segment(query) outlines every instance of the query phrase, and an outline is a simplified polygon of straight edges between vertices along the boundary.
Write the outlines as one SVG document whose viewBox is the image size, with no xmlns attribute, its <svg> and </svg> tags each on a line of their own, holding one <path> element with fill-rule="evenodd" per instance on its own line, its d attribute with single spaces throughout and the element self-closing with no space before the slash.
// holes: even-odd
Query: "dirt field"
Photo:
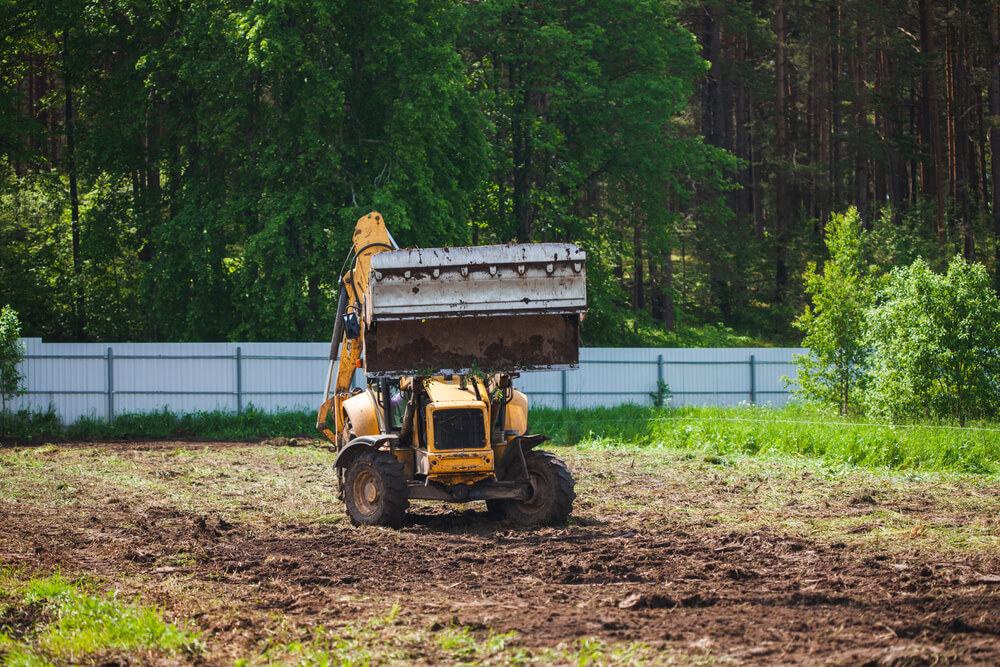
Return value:
<svg viewBox="0 0 1000 667">
<path fill-rule="evenodd" d="M 1000 484 L 995 478 L 883 475 L 798 461 L 726 461 L 678 452 L 552 449 L 569 462 L 579 483 L 576 509 L 568 527 L 535 529 L 488 521 L 481 503 L 462 506 L 416 503 L 401 530 L 352 528 L 336 500 L 328 450 L 286 442 L 236 446 L 198 443 L 139 443 L 0 449 L 0 563 L 29 572 L 92 576 L 204 632 L 205 652 L 179 660 L 210 665 L 275 660 L 270 646 L 308 640 L 319 626 L 336 631 L 393 613 L 391 624 L 373 629 L 371 661 L 456 662 L 432 637 L 443 628 L 464 628 L 472 637 L 516 631 L 495 655 L 475 654 L 477 661 L 507 662 L 514 655 L 528 661 L 764 664 L 1000 664 Z M 390 633 L 411 632 L 406 654 L 378 654 Z"/>
</svg>

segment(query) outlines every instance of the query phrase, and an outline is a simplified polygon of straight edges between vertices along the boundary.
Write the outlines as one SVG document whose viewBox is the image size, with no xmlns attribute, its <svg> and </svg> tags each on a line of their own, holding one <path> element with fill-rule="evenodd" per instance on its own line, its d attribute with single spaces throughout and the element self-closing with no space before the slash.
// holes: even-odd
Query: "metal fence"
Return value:
<svg viewBox="0 0 1000 667">
<path fill-rule="evenodd" d="M 532 398 L 532 404 L 558 408 L 583 408 L 615 405 L 623 403 L 651 404 L 661 381 L 666 387 L 666 399 L 670 405 L 736 405 L 740 403 L 782 405 L 788 401 L 795 386 L 784 380 L 796 378 L 795 355 L 808 353 L 802 348 L 582 348 L 579 370 L 524 374 L 515 384 Z"/>
<path fill-rule="evenodd" d="M 39 339 L 25 339 L 26 357 L 22 369 L 26 375 L 26 395 L 14 401 L 13 409 L 55 410 L 67 424 L 85 416 L 114 420 L 116 415 L 167 410 L 177 413 L 218 410 L 239 412 L 251 406 L 264 411 L 316 409 L 320 403 L 328 369 L 328 343 L 130 343 L 124 344 L 44 343 Z M 665 383 L 670 405 L 733 405 L 741 403 L 782 405 L 791 397 L 784 377 L 795 378 L 794 356 L 807 350 L 787 348 L 582 348 L 579 369 L 525 373 L 514 383 L 537 405 L 559 408 L 609 406 L 624 403 L 651 404 L 661 382 Z"/>
</svg>

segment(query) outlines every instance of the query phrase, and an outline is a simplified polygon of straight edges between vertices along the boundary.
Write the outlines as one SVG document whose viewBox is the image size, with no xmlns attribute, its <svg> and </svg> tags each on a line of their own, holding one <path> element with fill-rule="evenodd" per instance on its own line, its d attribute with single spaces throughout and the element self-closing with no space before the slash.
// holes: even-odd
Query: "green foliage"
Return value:
<svg viewBox="0 0 1000 667">
<path fill-rule="evenodd" d="M 69 221 L 66 215 L 67 197 L 64 184 L 55 172 L 29 173 L 19 177 L 6 162 L 0 159 L 0 292 L 24 322 L 24 335 L 58 337 L 70 327 L 72 294 L 71 257 L 65 240 L 69 234 Z"/>
<path fill-rule="evenodd" d="M 868 311 L 865 343 L 871 350 L 870 372 L 871 387 L 867 395 L 867 409 L 872 416 L 897 420 L 929 416 L 951 416 L 963 424 L 967 418 L 994 418 L 1000 405 L 1000 303 L 983 266 L 955 257 L 944 275 L 935 274 L 923 259 L 892 272 L 875 306 Z"/>
<path fill-rule="evenodd" d="M 874 95 L 826 68 L 855 27 L 871 14 L 848 8 L 835 20 L 821 2 L 786 6 L 793 29 L 786 37 L 789 66 L 804 94 L 791 96 L 786 113 L 775 114 L 775 24 L 769 3 L 683 3 L 640 0 L 562 0 L 555 2 L 408 0 L 369 2 L 199 0 L 182 6 L 160 0 L 104 4 L 88 0 L 11 0 L 0 5 L 0 63 L 0 292 L 21 315 L 26 335 L 95 340 L 320 340 L 330 332 L 339 266 L 358 216 L 378 208 L 403 247 L 522 241 L 571 241 L 587 248 L 590 314 L 581 330 L 585 343 L 607 345 L 706 345 L 747 338 L 791 343 L 790 319 L 797 310 L 808 260 L 822 256 L 822 224 L 833 202 L 853 191 L 872 211 L 870 258 L 878 266 L 899 265 L 923 254 L 935 269 L 964 234 L 984 261 L 985 205 L 974 203 L 972 172 L 960 174 L 945 205 L 955 225 L 947 245 L 936 239 L 937 206 L 905 178 L 907 160 L 931 154 L 896 101 L 920 89 L 927 58 L 912 48 L 915 15 L 884 7 L 877 19 L 905 26 L 877 44 L 899 66 Z M 835 373 L 812 387 L 818 395 L 840 382 L 842 408 L 854 402 L 846 375 Z M 70 175 L 78 190 L 79 225 L 70 224 Z M 873 203 L 857 176 L 889 187 Z M 867 119 L 880 115 L 899 132 L 876 132 Z M 787 119 L 787 145 L 779 145 L 776 119 Z M 854 54 L 862 65 L 876 53 L 870 46 Z M 787 176 L 781 204 L 774 174 Z M 902 208 L 877 216 L 887 198 Z M 806 319 L 827 317 L 816 303 Z M 980 56 L 987 41 L 971 39 Z"/>
<path fill-rule="evenodd" d="M 802 344 L 810 349 L 810 354 L 797 356 L 799 392 L 808 399 L 838 405 L 841 414 L 846 414 L 857 406 L 865 375 L 866 348 L 863 340 L 865 312 L 872 300 L 872 271 L 865 260 L 860 218 L 856 209 L 852 208 L 845 214 L 833 216 L 827 227 L 826 244 L 830 257 L 824 264 L 822 273 L 817 272 L 815 264 L 810 264 L 805 275 L 806 290 L 813 302 L 795 322 L 795 326 L 806 334 Z"/>
<path fill-rule="evenodd" d="M 62 434 L 64 430 L 64 426 L 54 409 L 50 407 L 47 411 L 34 411 L 27 409 L 21 409 L 8 415 L 7 420 L 9 435 L 13 438 L 30 441 L 48 436 Z"/>
<path fill-rule="evenodd" d="M 25 393 L 23 382 L 25 378 L 19 367 L 24 358 L 24 346 L 20 339 L 20 323 L 16 312 L 8 305 L 4 305 L 0 311 L 0 401 L 0 436 L 5 435 L 7 430 L 8 401 Z"/>
<path fill-rule="evenodd" d="M 466 85 L 464 65 L 455 44 L 465 7 L 448 1 L 359 3 L 304 2 L 236 3 L 226 0 L 196 2 L 182 12 L 166 2 L 146 0 L 113 9 L 84 1 L 70 0 L 40 9 L 35 2 L 17 0 L 0 8 L 8 34 L 0 48 L 3 62 L 29 63 L 5 74 L 0 89 L 4 128 L 33 114 L 53 120 L 24 133 L 32 160 L 0 175 L 0 287 L 14 295 L 31 334 L 65 339 L 77 292 L 84 294 L 87 338 L 113 340 L 315 340 L 328 336 L 336 292 L 335 259 L 345 254 L 356 218 L 372 209 L 383 209 L 403 245 L 442 245 L 468 242 L 468 203 L 487 167 L 483 119 Z M 79 184 L 81 277 L 76 278 L 69 227 L 67 162 L 45 165 L 46 148 L 62 140 L 71 126 L 63 121 L 65 93 L 74 93 L 75 169 Z M 7 106 L 7 86 L 21 86 L 30 75 L 59 86 L 36 105 Z M 13 154 L 3 142 L 0 159 Z"/>
<path fill-rule="evenodd" d="M 6 665 L 82 664 L 100 661 L 102 657 L 116 651 L 134 651 L 142 649 L 164 656 L 200 652 L 200 638 L 198 634 L 165 622 L 157 610 L 120 600 L 113 594 L 100 594 L 89 583 L 68 581 L 58 574 L 40 578 L 24 578 L 20 572 L 5 569 L 0 572 L 0 603 L 7 617 L 30 619 L 26 629 L 17 624 L 0 632 L 0 656 Z"/>
<path fill-rule="evenodd" d="M 692 34 L 678 23 L 675 7 L 667 4 L 614 0 L 527 4 L 506 0 L 472 3 L 466 15 L 466 43 L 471 84 L 488 123 L 492 170 L 477 190 L 472 223 L 477 239 L 499 242 L 545 240 L 579 242 L 588 251 L 588 298 L 591 310 L 581 330 L 587 344 L 629 345 L 641 338 L 627 321 L 649 320 L 650 303 L 638 304 L 629 292 L 625 265 L 649 265 L 642 282 L 657 283 L 649 292 L 660 310 L 660 295 L 675 296 L 666 286 L 662 268 L 676 245 L 675 228 L 683 221 L 680 211 L 696 210 L 699 217 L 724 220 L 731 217 L 720 195 L 730 186 L 724 171 L 735 163 L 730 153 L 705 145 L 684 121 L 686 106 L 706 68 Z"/>
</svg>

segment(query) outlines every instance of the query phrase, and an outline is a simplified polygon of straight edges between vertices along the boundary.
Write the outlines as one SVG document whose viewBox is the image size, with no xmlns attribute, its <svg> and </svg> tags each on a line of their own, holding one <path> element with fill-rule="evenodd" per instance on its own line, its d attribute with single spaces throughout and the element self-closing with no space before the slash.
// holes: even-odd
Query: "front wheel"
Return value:
<svg viewBox="0 0 1000 667">
<path fill-rule="evenodd" d="M 510 500 L 505 502 L 506 513 L 508 518 L 521 523 L 533 525 L 551 525 L 564 523 L 572 510 L 572 505 L 575 498 L 574 481 L 565 463 L 550 453 L 542 451 L 533 451 L 526 454 L 525 459 L 529 484 L 533 492 L 529 499 L 521 501 Z"/>
<path fill-rule="evenodd" d="M 404 466 L 390 453 L 382 451 L 366 451 L 361 453 L 350 463 L 345 475 L 344 494 L 345 505 L 352 524 L 357 525 L 373 525 L 396 526 L 401 522 L 409 505 L 407 485 Z"/>
</svg>

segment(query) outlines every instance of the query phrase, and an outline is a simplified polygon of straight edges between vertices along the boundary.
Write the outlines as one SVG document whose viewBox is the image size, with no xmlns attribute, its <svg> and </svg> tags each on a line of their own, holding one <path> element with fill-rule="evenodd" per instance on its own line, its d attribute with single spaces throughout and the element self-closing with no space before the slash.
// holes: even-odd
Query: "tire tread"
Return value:
<svg viewBox="0 0 1000 667">
<path fill-rule="evenodd" d="M 378 525 L 395 527 L 401 524 L 409 505 L 407 482 L 404 466 L 390 452 L 371 450 L 360 453 L 351 463 L 351 468 L 367 460 L 381 478 L 385 497 L 381 513 L 369 521 L 361 520 L 352 513 L 350 503 L 345 494 L 345 500 L 348 515 L 353 525 Z M 348 479 L 350 478 L 350 468 L 347 472 Z"/>
<path fill-rule="evenodd" d="M 544 451 L 531 451 L 524 456 L 529 468 L 535 463 L 545 466 L 551 474 L 554 482 L 553 487 L 553 499 L 541 510 L 532 514 L 521 511 L 516 501 L 509 501 L 505 503 L 507 517 L 518 522 L 533 525 L 557 525 L 565 523 L 572 510 L 572 506 L 576 496 L 575 491 L 575 483 L 566 464 L 552 453 Z"/>
</svg>

